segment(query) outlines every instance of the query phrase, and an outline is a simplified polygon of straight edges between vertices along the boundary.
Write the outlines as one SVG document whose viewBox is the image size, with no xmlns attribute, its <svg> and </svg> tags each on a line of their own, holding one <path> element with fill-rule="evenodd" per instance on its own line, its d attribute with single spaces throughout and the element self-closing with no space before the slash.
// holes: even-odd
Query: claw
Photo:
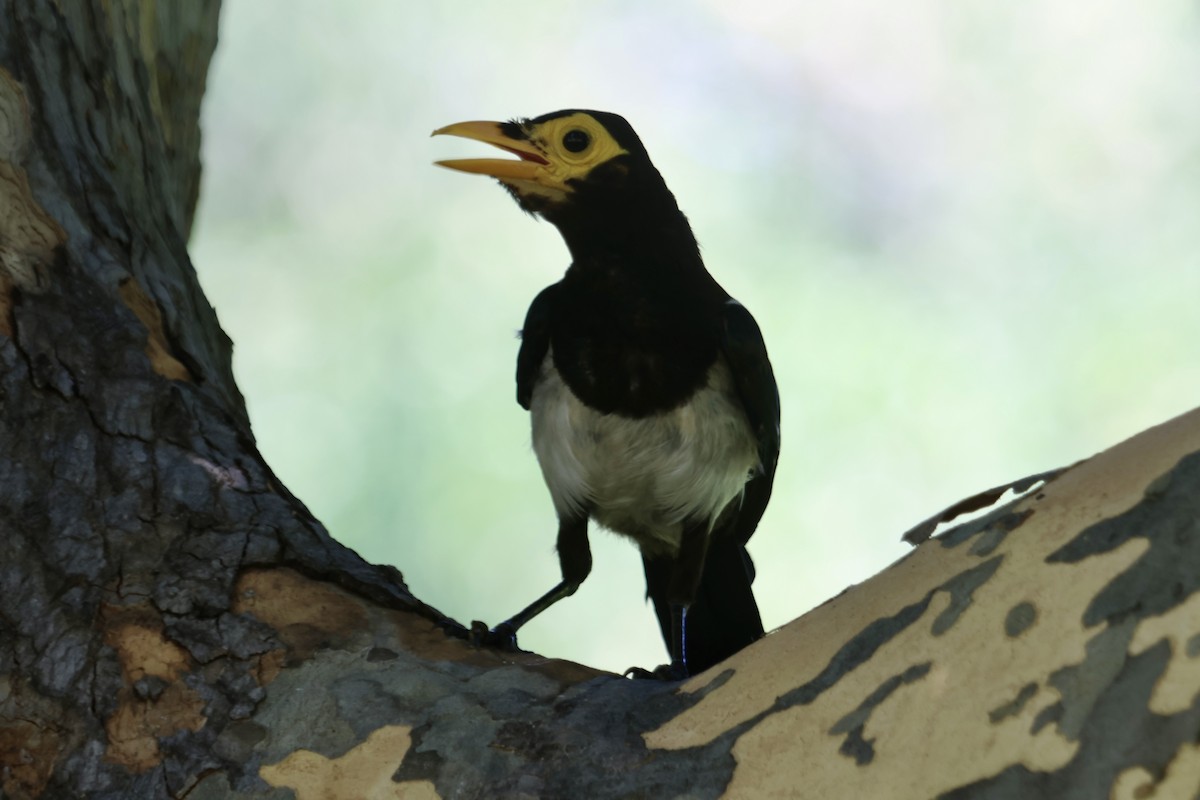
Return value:
<svg viewBox="0 0 1200 800">
<path fill-rule="evenodd" d="M 511 652 L 519 651 L 515 629 L 506 621 L 489 630 L 484 622 L 478 621 L 472 621 L 469 639 L 470 643 L 477 647 L 488 647 Z"/>
<path fill-rule="evenodd" d="M 635 679 L 643 679 L 669 681 L 681 681 L 690 677 L 687 667 L 681 662 L 676 661 L 665 665 L 661 665 L 653 670 L 649 671 L 639 667 L 632 667 L 626 670 L 622 675 Z"/>
</svg>

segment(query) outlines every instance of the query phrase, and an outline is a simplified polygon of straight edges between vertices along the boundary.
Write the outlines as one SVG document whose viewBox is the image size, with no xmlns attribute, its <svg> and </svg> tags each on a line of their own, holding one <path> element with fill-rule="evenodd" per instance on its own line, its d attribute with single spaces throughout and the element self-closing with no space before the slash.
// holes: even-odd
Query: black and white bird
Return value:
<svg viewBox="0 0 1200 800">
<path fill-rule="evenodd" d="M 525 319 L 517 362 L 517 401 L 531 413 L 533 445 L 559 519 L 557 546 L 563 581 L 484 637 L 485 641 L 515 647 L 516 630 L 554 603 L 574 593 L 591 570 L 588 520 L 633 539 L 641 550 L 647 583 L 672 661 L 653 674 L 677 680 L 717 664 L 764 634 L 751 586 L 755 571 L 745 547 L 770 499 L 780 445 L 780 406 L 776 383 L 760 330 L 751 314 L 727 294 L 705 269 L 692 229 L 631 126 L 619 115 L 594 111 L 568 110 L 510 122 L 462 122 L 433 132 L 482 141 L 514 154 L 518 159 L 463 159 L 437 162 L 444 167 L 498 178 L 524 210 L 541 216 L 559 228 L 573 259 L 563 278 L 536 296 Z"/>
</svg>

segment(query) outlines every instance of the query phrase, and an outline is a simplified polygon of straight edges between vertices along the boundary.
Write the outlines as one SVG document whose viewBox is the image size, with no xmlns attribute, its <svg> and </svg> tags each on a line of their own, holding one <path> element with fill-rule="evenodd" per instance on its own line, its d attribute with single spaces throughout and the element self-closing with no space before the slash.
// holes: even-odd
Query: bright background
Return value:
<svg viewBox="0 0 1200 800">
<path fill-rule="evenodd" d="M 631 120 L 692 222 L 712 273 L 757 316 L 768 342 L 783 396 L 783 450 L 774 500 L 751 546 L 759 570 L 756 589 L 768 629 L 783 624 L 904 555 L 899 534 L 922 518 L 981 488 L 1078 460 L 1196 405 L 1200 390 L 1200 16 L 1194 3 L 1049 0 L 1034 4 L 949 0 L 817 2 L 562 2 L 516 11 L 511 3 L 227 1 L 204 110 L 205 181 L 191 250 L 203 285 L 235 344 L 235 369 L 262 451 L 277 473 L 339 539 L 373 561 L 398 565 L 417 596 L 463 622 L 502 620 L 558 581 L 553 511 L 528 442 L 528 418 L 514 401 L 515 334 L 531 298 L 568 266 L 555 228 L 527 217 L 492 181 L 433 168 L 433 159 L 487 154 L 480 144 L 427 136 L 434 127 L 466 119 L 502 119 L 576 107 L 617 111 Z M 615 670 L 661 663 L 666 655 L 643 595 L 640 561 L 629 543 L 597 530 L 594 572 L 579 592 L 522 631 L 523 647 Z"/>
</svg>

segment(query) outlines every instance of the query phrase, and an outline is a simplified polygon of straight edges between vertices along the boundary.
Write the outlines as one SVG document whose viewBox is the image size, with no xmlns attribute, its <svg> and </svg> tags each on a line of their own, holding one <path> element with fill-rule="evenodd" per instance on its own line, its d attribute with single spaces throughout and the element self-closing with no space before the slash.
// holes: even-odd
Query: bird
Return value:
<svg viewBox="0 0 1200 800">
<path fill-rule="evenodd" d="M 572 259 L 562 279 L 541 291 L 529 307 L 522 326 L 516 369 L 516 400 L 530 413 L 533 447 L 556 511 L 561 582 L 515 615 L 491 629 L 478 622 L 480 643 L 516 649 L 516 631 L 550 606 L 575 593 L 591 571 L 589 521 L 631 539 L 640 549 L 646 581 L 670 661 L 652 671 L 632 667 L 627 676 L 678 681 L 716 665 L 765 634 L 751 585 L 756 572 L 746 547 L 770 500 L 780 449 L 780 399 L 761 330 L 752 314 L 725 291 L 706 269 L 689 223 L 630 123 L 615 113 L 570 108 L 528 119 L 457 122 L 432 132 L 487 143 L 517 158 L 474 158 L 436 161 L 438 166 L 497 179 L 523 209 L 557 227 Z"/>
</svg>

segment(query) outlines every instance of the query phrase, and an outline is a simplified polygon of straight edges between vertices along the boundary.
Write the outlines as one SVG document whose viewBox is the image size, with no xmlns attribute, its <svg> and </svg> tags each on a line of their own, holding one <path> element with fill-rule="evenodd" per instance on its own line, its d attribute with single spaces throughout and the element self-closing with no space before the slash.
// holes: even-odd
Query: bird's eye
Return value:
<svg viewBox="0 0 1200 800">
<path fill-rule="evenodd" d="M 579 153 L 585 150 L 590 144 L 590 136 L 584 131 L 580 129 L 573 129 L 566 132 L 562 139 L 562 145 L 568 151 L 574 153 Z"/>
</svg>

